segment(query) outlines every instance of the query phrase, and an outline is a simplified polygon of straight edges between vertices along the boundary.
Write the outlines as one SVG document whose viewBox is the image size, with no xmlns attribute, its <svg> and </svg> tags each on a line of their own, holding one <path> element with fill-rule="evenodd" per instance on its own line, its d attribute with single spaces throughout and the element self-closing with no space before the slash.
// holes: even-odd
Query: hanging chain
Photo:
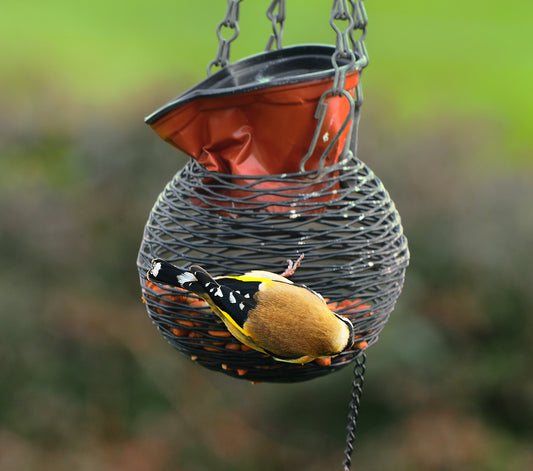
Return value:
<svg viewBox="0 0 533 471">
<path fill-rule="evenodd" d="M 355 65 L 355 54 L 352 48 L 350 39 L 354 28 L 355 23 L 349 8 L 349 0 L 334 0 L 330 20 L 330 24 L 336 34 L 336 50 L 332 57 L 332 63 L 335 71 L 334 82 L 332 89 L 333 94 L 340 94 L 345 88 L 345 83 L 346 73 L 354 69 Z M 337 24 L 337 22 L 348 22 L 342 30 Z M 348 62 L 343 65 L 339 64 L 341 59 Z"/>
<path fill-rule="evenodd" d="M 348 423 L 347 428 L 348 432 L 346 438 L 346 447 L 344 452 L 345 458 L 343 465 L 343 471 L 349 471 L 351 466 L 351 457 L 353 450 L 353 445 L 355 438 L 355 431 L 356 429 L 363 383 L 364 381 L 366 355 L 364 352 L 356 359 L 356 363 L 354 369 L 354 378 L 352 384 L 351 400 L 349 404 Z"/>
<path fill-rule="evenodd" d="M 238 26 L 240 4 L 242 0 L 228 0 L 228 5 L 224 19 L 218 25 L 216 31 L 219 43 L 216 57 L 208 64 L 207 71 L 209 77 L 213 72 L 213 67 L 225 67 L 229 63 L 231 43 L 238 37 L 239 33 L 239 24 Z M 272 25 L 272 33 L 267 43 L 265 50 L 268 51 L 272 49 L 274 45 L 277 50 L 283 47 L 282 42 L 284 27 L 284 23 L 286 15 L 285 11 L 285 0 L 273 0 L 267 10 L 266 14 Z M 224 29 L 230 29 L 229 37 L 225 38 L 223 32 Z"/>
<path fill-rule="evenodd" d="M 358 1 L 350 0 L 352 8 L 352 16 L 354 20 L 354 28 L 349 32 L 350 39 L 353 49 L 358 57 L 357 62 L 356 60 L 357 67 L 360 67 L 361 71 L 368 65 L 369 60 L 367 50 L 364 41 L 366 37 L 368 19 L 363 0 Z M 355 99 L 359 107 L 363 104 L 362 81 L 361 83 L 360 77 L 355 92 Z M 360 37 L 356 40 L 354 34 L 356 30 L 360 32 Z M 355 137 L 357 137 L 357 133 L 355 133 Z"/>
<path fill-rule="evenodd" d="M 345 89 L 346 75 L 354 70 L 361 71 L 368 63 L 368 58 L 364 44 L 366 35 L 367 17 L 362 0 L 333 0 L 330 18 L 330 24 L 336 35 L 336 47 L 331 59 L 334 71 L 333 87 L 321 96 L 315 114 L 317 121 L 316 129 L 307 153 L 300 162 L 300 171 L 305 173 L 305 165 L 313 154 L 322 131 L 322 127 L 327 111 L 327 99 L 331 96 L 344 96 L 349 104 L 350 110 L 343 124 L 320 157 L 319 165 L 312 178 L 318 178 L 323 171 L 327 157 L 347 127 L 348 133 L 342 155 L 343 160 L 350 160 L 357 148 L 357 132 L 360 107 L 362 103 L 362 89 L 360 79 L 356 88 L 354 97 Z M 361 30 L 360 38 L 355 39 L 355 30 Z"/>
<path fill-rule="evenodd" d="M 280 49 L 283 47 L 282 43 L 284 27 L 284 22 L 286 17 L 285 8 L 285 0 L 273 0 L 267 10 L 266 15 L 272 24 L 272 33 L 268 40 L 265 50 L 266 51 L 272 50 L 273 45 L 275 44 L 275 49 Z"/>
<path fill-rule="evenodd" d="M 364 5 L 364 0 L 357 1 L 349 0 L 352 8 L 352 16 L 354 21 L 353 28 L 349 33 L 351 45 L 358 57 L 357 64 L 361 69 L 365 68 L 368 64 L 369 60 L 364 41 L 366 37 L 368 19 Z M 354 34 L 356 30 L 361 32 L 358 39 L 355 39 Z"/>
<path fill-rule="evenodd" d="M 332 58 L 332 62 L 335 72 L 333 91 L 335 92 L 344 90 L 346 73 L 354 69 L 361 70 L 368 65 L 368 55 L 364 44 L 368 19 L 366 13 L 363 0 L 334 0 L 330 20 L 330 24 L 336 34 L 336 50 Z M 360 32 L 359 38 L 355 39 L 355 30 Z M 342 65 L 339 62 L 341 59 L 349 62 Z M 346 22 L 344 28 L 340 27 L 341 22 Z"/>
<path fill-rule="evenodd" d="M 225 67 L 229 62 L 231 42 L 236 39 L 239 34 L 239 28 L 238 24 L 240 3 L 243 0 L 228 0 L 228 5 L 224 19 L 218 24 L 216 31 L 219 42 L 217 53 L 215 58 L 207 65 L 207 75 L 211 76 L 213 67 Z M 228 29 L 231 31 L 230 36 L 226 39 L 223 33 L 223 29 Z"/>
</svg>

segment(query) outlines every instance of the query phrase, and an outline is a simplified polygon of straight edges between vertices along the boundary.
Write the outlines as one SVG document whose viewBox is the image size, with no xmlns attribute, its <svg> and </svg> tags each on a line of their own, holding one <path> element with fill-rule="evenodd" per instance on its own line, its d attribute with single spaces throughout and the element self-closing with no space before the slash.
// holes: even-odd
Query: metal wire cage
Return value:
<svg viewBox="0 0 533 471">
<path fill-rule="evenodd" d="M 318 80 L 325 88 L 316 104 L 318 123 L 308 125 L 316 128 L 312 142 L 302 143 L 310 151 L 296 156 L 300 167 L 295 172 L 239 174 L 234 171 L 213 171 L 192 158 L 169 182 L 157 200 L 146 224 L 137 262 L 143 297 L 149 316 L 166 340 L 188 358 L 207 368 L 250 381 L 287 382 L 303 381 L 333 372 L 351 363 L 376 341 L 393 308 L 402 288 L 409 255 L 398 211 L 383 184 L 367 165 L 355 156 L 358 112 L 361 100 L 354 99 L 354 84 L 347 86 L 350 74 L 359 72 L 366 63 L 351 51 L 350 56 L 338 57 L 326 66 L 313 59 L 313 72 L 275 67 L 268 81 L 259 81 L 249 66 L 239 68 L 239 63 L 227 65 L 204 83 L 204 88 L 196 86 L 148 118 L 148 123 L 167 118 L 171 112 L 198 99 L 208 98 L 220 81 L 227 84 L 229 71 L 245 70 L 251 81 L 250 88 L 235 85 L 235 77 L 223 96 L 231 100 L 259 89 Z M 298 258 L 302 253 L 305 258 L 290 280 L 306 285 L 323 295 L 331 309 L 352 321 L 356 339 L 353 347 L 334 357 L 301 365 L 279 362 L 238 342 L 200 298 L 188 292 L 145 280 L 152 258 L 160 258 L 179 265 L 200 264 L 214 275 L 240 274 L 256 268 L 280 273 L 286 268 L 286 260 Z M 317 137 L 324 136 L 324 104 L 332 95 L 348 102 L 349 106 L 344 108 L 345 116 L 332 131 L 332 139 L 317 144 Z M 252 60 L 272 64 L 273 58 L 287 59 L 286 53 L 281 50 L 260 54 Z M 327 51 L 334 57 L 340 46 Z"/>
</svg>

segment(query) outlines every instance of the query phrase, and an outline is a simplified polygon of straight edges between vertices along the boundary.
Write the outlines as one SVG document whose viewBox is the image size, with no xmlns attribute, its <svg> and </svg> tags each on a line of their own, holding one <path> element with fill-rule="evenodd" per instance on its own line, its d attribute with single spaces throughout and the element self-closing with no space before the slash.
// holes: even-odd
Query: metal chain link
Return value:
<svg viewBox="0 0 533 471">
<path fill-rule="evenodd" d="M 367 16 L 363 0 L 358 1 L 350 0 L 350 3 L 352 7 L 352 16 L 354 21 L 353 28 L 349 33 L 351 43 L 353 49 L 359 57 L 356 65 L 362 69 L 368 65 L 369 60 L 367 51 L 364 42 L 367 32 L 368 17 Z M 361 32 L 359 37 L 356 41 L 354 34 L 356 30 Z"/>
<path fill-rule="evenodd" d="M 265 51 L 271 50 L 275 42 L 275 49 L 280 49 L 283 47 L 282 42 L 284 27 L 284 22 L 286 17 L 285 0 L 273 0 L 267 10 L 266 15 L 270 20 L 272 24 L 272 33 L 268 40 Z"/>
<path fill-rule="evenodd" d="M 355 131 L 351 136 L 350 148 L 356 150 L 358 147 L 358 127 L 360 115 L 360 110 L 364 100 L 363 95 L 361 76 L 363 69 L 369 64 L 369 59 L 366 47 L 364 41 L 366 37 L 368 20 L 363 0 L 358 1 L 350 0 L 352 8 L 352 16 L 354 19 L 354 26 L 349 34 L 353 49 L 358 57 L 355 65 L 361 69 L 358 83 L 355 90 L 354 97 L 357 104 L 355 111 L 353 124 Z M 359 38 L 355 40 L 355 30 L 360 32 Z"/>
<path fill-rule="evenodd" d="M 358 1 L 350 0 L 352 8 L 352 16 L 354 19 L 354 27 L 350 32 L 350 39 L 353 49 L 358 57 L 355 65 L 362 70 L 369 64 L 369 59 L 366 47 L 364 41 L 366 37 L 368 19 L 363 0 Z M 360 79 L 355 91 L 355 99 L 359 107 L 363 104 L 362 83 Z M 358 39 L 355 39 L 354 34 L 356 30 L 361 32 Z"/>
<path fill-rule="evenodd" d="M 225 67 L 229 62 L 231 42 L 236 39 L 239 34 L 239 28 L 238 24 L 239 18 L 239 11 L 241 0 L 228 0 L 228 5 L 224 19 L 218 24 L 216 31 L 219 42 L 217 53 L 215 58 L 207 65 L 207 75 L 211 76 L 213 67 Z M 232 31 L 231 36 L 226 39 L 222 33 L 223 27 Z"/>
<path fill-rule="evenodd" d="M 365 364 L 366 360 L 366 355 L 364 352 L 356 360 L 353 372 L 354 372 L 354 378 L 352 384 L 351 401 L 350 399 L 348 417 L 349 421 L 347 428 L 348 432 L 346 438 L 346 447 L 344 452 L 345 458 L 343 465 L 343 471 L 349 471 L 351 466 L 351 457 L 353 450 L 353 445 L 355 438 L 355 432 L 357 424 L 357 420 L 359 411 L 360 401 L 366 368 Z"/>
<path fill-rule="evenodd" d="M 346 98 L 350 106 L 350 111 L 345 121 L 321 156 L 317 170 L 314 178 L 319 178 L 323 170 L 328 154 L 348 126 L 348 134 L 342 157 L 345 161 L 351 159 L 357 148 L 357 132 L 360 108 L 363 99 L 361 81 L 359 80 L 353 97 L 345 88 L 346 75 L 356 69 L 361 71 L 368 63 L 368 58 L 364 44 L 366 33 L 367 17 L 362 0 L 333 0 L 330 18 L 330 24 L 336 35 L 336 49 L 332 57 L 332 63 L 334 70 L 334 78 L 332 88 L 324 93 L 320 99 L 315 116 L 317 123 L 316 129 L 307 153 L 300 162 L 300 168 L 302 172 L 306 171 L 305 165 L 314 152 L 317 143 L 322 130 L 322 126 L 327 110 L 327 97 L 332 96 L 342 96 Z M 355 30 L 361 30 L 360 38 L 355 40 Z M 341 27 L 342 22 L 346 23 Z"/>
</svg>

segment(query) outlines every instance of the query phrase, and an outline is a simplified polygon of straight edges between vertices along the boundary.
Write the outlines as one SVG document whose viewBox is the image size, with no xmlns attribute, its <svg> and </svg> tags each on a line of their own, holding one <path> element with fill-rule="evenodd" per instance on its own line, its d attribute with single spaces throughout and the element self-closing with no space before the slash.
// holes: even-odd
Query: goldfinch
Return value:
<svg viewBox="0 0 533 471">
<path fill-rule="evenodd" d="M 351 322 L 330 310 L 322 296 L 303 285 L 295 284 L 284 277 L 295 270 L 291 263 L 283 276 L 265 271 L 253 271 L 237 276 L 213 277 L 200 266 L 193 265 L 187 269 L 178 267 L 159 259 L 154 259 L 147 275 L 148 280 L 185 289 L 201 297 L 215 314 L 219 316 L 231 334 L 239 341 L 251 348 L 271 356 L 279 361 L 301 364 L 307 363 L 316 359 L 335 355 L 352 346 L 354 341 L 354 334 Z"/>
</svg>

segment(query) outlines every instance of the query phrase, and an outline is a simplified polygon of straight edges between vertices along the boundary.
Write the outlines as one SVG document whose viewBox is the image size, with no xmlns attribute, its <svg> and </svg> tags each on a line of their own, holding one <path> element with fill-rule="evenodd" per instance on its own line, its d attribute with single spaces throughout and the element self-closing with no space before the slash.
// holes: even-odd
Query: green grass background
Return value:
<svg viewBox="0 0 533 471">
<path fill-rule="evenodd" d="M 107 1 L 77 2 L 28 0 L 0 5 L 0 274 L 0 470 L 102 470 L 155 471 L 341 469 L 351 371 L 296 385 L 250 385 L 201 368 L 173 351 L 152 326 L 141 303 L 135 261 L 146 218 L 160 191 L 185 160 L 144 125 L 142 118 L 201 79 L 217 48 L 215 29 L 227 9 L 224 1 Z M 363 74 L 364 98 L 358 154 L 384 181 L 401 213 L 412 256 L 403 294 L 379 341 L 369 351 L 353 469 L 408 471 L 520 471 L 533 468 L 533 381 L 533 303 L 531 259 L 533 240 L 533 76 L 530 32 L 533 15 L 532 2 L 458 1 L 446 2 L 371 0 L 365 2 L 369 18 L 367 45 L 371 62 Z M 329 20 L 330 1 L 288 0 L 285 44 L 334 42 Z M 232 50 L 233 60 L 262 51 L 271 30 L 264 14 L 268 1 L 244 0 L 241 5 L 241 33 Z"/>
</svg>

